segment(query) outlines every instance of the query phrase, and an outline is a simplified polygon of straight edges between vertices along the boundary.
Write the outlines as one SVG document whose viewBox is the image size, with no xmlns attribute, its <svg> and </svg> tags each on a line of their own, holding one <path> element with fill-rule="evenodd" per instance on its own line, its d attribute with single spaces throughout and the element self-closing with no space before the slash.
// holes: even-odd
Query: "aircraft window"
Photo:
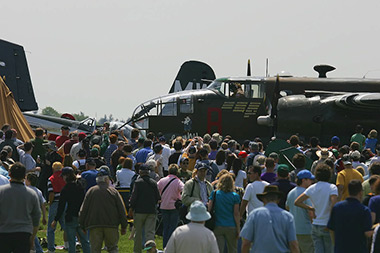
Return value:
<svg viewBox="0 0 380 253">
<path fill-rule="evenodd" d="M 164 98 L 160 102 L 158 110 L 158 114 L 164 116 L 177 116 L 177 108 L 176 97 L 170 96 L 172 97 Z M 160 112 L 161 110 L 161 114 Z"/>
<path fill-rule="evenodd" d="M 235 98 L 242 98 L 246 97 L 244 90 L 245 89 L 245 85 L 243 85 L 237 82 L 233 83 L 230 83 L 229 88 L 229 96 Z"/>
<path fill-rule="evenodd" d="M 193 113 L 193 104 L 191 96 L 184 96 L 179 98 L 180 109 L 180 113 Z"/>
</svg>

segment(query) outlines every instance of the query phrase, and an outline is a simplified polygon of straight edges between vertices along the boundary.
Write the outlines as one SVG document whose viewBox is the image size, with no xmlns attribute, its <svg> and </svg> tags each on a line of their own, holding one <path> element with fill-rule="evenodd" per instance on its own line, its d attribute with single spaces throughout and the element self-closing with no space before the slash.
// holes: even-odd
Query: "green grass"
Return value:
<svg viewBox="0 0 380 253">
<path fill-rule="evenodd" d="M 133 252 L 133 244 L 134 246 L 133 240 L 129 240 L 128 238 L 130 234 L 129 227 L 128 227 L 126 235 L 120 236 L 118 245 L 119 249 L 119 252 Z M 63 232 L 61 229 L 60 225 L 57 225 L 57 228 L 55 234 L 55 244 L 60 246 L 64 244 L 63 241 Z M 38 237 L 42 237 L 46 238 L 46 236 L 47 226 L 42 225 L 42 222 L 41 225 L 40 229 L 37 234 Z M 155 239 L 157 246 L 158 250 L 163 248 L 162 243 L 162 237 L 157 235 Z M 64 250 L 56 250 L 56 252 L 67 252 Z M 103 251 L 101 252 L 105 252 L 107 251 Z M 46 250 L 46 248 L 43 249 Z"/>
</svg>

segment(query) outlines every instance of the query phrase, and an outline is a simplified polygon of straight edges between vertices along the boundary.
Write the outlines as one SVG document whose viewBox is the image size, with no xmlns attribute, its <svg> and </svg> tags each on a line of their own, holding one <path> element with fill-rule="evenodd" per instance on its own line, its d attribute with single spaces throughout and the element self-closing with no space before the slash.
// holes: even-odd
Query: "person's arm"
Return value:
<svg viewBox="0 0 380 253">
<path fill-rule="evenodd" d="M 240 230 L 240 219 L 239 204 L 235 204 L 234 207 L 234 217 L 236 228 L 236 237 L 239 238 Z"/>
<path fill-rule="evenodd" d="M 245 189 L 248 183 L 247 178 L 243 179 L 243 188 Z"/>
<path fill-rule="evenodd" d="M 43 203 L 41 204 L 42 218 L 43 216 L 42 220 L 42 224 L 45 225 L 47 224 L 46 215 L 46 208 L 45 203 Z"/>
<path fill-rule="evenodd" d="M 335 244 L 335 232 L 333 230 L 329 229 L 331 241 L 332 241 L 333 247 Z"/>
<path fill-rule="evenodd" d="M 315 209 L 311 206 L 305 204 L 305 203 L 303 202 L 309 198 L 306 194 L 302 193 L 295 201 L 294 204 L 295 206 L 303 208 L 309 211 L 315 211 Z"/>
<path fill-rule="evenodd" d="M 374 223 L 376 219 L 376 213 L 375 212 L 371 212 L 372 223 Z"/>
<path fill-rule="evenodd" d="M 251 245 L 252 242 L 244 238 L 242 238 L 242 243 L 241 252 L 244 253 L 249 253 L 249 252 Z"/>
<path fill-rule="evenodd" d="M 338 196 L 336 195 L 330 195 L 330 201 L 331 203 L 330 212 L 334 206 L 338 201 Z"/>
<path fill-rule="evenodd" d="M 246 212 L 246 207 L 248 203 L 248 201 L 243 199 L 241 203 L 240 210 L 240 217 L 243 217 L 245 210 Z"/>
<path fill-rule="evenodd" d="M 292 241 L 290 241 L 289 244 L 289 248 L 291 253 L 297 253 L 301 252 L 299 250 L 298 241 L 296 240 Z"/>
<path fill-rule="evenodd" d="M 338 186 L 337 184 L 338 192 L 338 196 L 337 200 L 340 201 L 342 198 L 344 187 L 344 185 L 340 184 Z"/>
<path fill-rule="evenodd" d="M 49 192 L 49 196 L 48 197 L 49 201 L 49 205 L 50 207 L 53 202 L 54 200 L 54 194 L 55 196 L 54 192 Z"/>
<path fill-rule="evenodd" d="M 366 230 L 365 235 L 367 238 L 371 238 L 374 233 L 374 232 L 372 229 L 371 231 L 367 231 Z"/>
<path fill-rule="evenodd" d="M 208 212 L 211 212 L 212 211 L 213 203 L 214 202 L 213 199 L 209 199 L 207 206 L 208 208 Z"/>
<path fill-rule="evenodd" d="M 57 212 L 55 217 L 54 220 L 57 221 L 60 219 L 65 209 L 67 201 L 67 192 L 66 188 L 63 188 L 60 195 L 58 206 Z"/>
</svg>

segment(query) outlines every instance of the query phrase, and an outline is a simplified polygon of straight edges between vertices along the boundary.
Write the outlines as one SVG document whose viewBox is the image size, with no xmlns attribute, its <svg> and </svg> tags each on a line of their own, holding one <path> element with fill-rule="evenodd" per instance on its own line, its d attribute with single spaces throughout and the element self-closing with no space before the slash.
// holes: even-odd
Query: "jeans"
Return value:
<svg viewBox="0 0 380 253">
<path fill-rule="evenodd" d="M 68 252 L 71 253 L 75 253 L 76 251 L 76 235 L 78 235 L 81 243 L 82 249 L 84 253 L 90 253 L 90 245 L 86 235 L 80 227 L 78 221 L 78 217 L 72 217 L 72 221 L 68 222 L 66 220 L 65 228 L 66 226 L 67 240 L 68 238 L 69 247 Z"/>
<path fill-rule="evenodd" d="M 163 247 L 165 248 L 168 241 L 170 237 L 174 231 L 177 227 L 179 218 L 179 213 L 177 209 L 169 210 L 167 210 L 161 209 L 162 216 L 163 232 Z"/>
<path fill-rule="evenodd" d="M 333 246 L 329 231 L 328 231 L 326 226 L 314 225 L 312 225 L 312 237 L 314 244 L 315 253 L 332 253 L 333 251 Z"/>
<path fill-rule="evenodd" d="M 43 253 L 43 249 L 40 244 L 37 235 L 34 240 L 34 244 L 36 253 Z"/>
<path fill-rule="evenodd" d="M 53 201 L 49 208 L 48 221 L 47 232 L 48 250 L 53 251 L 55 251 L 55 228 L 52 228 L 51 226 L 52 221 L 53 222 L 55 217 L 57 213 L 58 206 L 58 202 L 57 201 Z M 59 224 L 60 223 L 62 229 L 65 230 L 65 227 L 64 216 L 63 214 L 59 220 Z"/>
</svg>

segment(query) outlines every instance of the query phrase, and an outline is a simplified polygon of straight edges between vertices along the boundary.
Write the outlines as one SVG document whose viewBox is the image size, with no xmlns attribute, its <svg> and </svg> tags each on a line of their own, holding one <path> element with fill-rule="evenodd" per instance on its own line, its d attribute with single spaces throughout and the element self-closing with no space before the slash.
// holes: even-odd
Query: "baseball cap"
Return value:
<svg viewBox="0 0 380 253">
<path fill-rule="evenodd" d="M 359 151 L 356 150 L 351 153 L 351 157 L 354 159 L 360 159 L 361 155 Z"/>
<path fill-rule="evenodd" d="M 197 164 L 196 162 L 195 169 L 199 170 L 203 169 L 207 169 L 211 168 L 210 166 L 205 163 L 199 162 Z"/>
<path fill-rule="evenodd" d="M 246 158 L 248 156 L 247 152 L 243 151 L 241 151 L 240 153 L 239 151 L 238 157 L 241 158 Z"/>
<path fill-rule="evenodd" d="M 154 240 L 149 240 L 145 242 L 143 251 L 145 251 L 149 250 L 154 247 L 156 247 L 156 244 Z"/>
<path fill-rule="evenodd" d="M 104 176 L 108 176 L 110 175 L 109 170 L 110 169 L 106 166 L 104 165 L 100 167 L 98 171 L 97 177 Z"/>
<path fill-rule="evenodd" d="M 193 146 L 190 147 L 188 152 L 190 153 L 188 154 L 192 154 L 196 153 L 196 148 Z"/>
<path fill-rule="evenodd" d="M 299 179 L 313 179 L 314 181 L 315 177 L 310 171 L 305 169 L 306 170 L 302 170 L 298 172 L 297 177 Z"/>
<path fill-rule="evenodd" d="M 163 136 L 162 135 L 159 139 L 159 142 L 166 142 L 166 138 Z"/>
<path fill-rule="evenodd" d="M 64 125 L 62 127 L 61 125 L 61 130 L 69 130 L 70 128 L 68 126 Z"/>
</svg>

